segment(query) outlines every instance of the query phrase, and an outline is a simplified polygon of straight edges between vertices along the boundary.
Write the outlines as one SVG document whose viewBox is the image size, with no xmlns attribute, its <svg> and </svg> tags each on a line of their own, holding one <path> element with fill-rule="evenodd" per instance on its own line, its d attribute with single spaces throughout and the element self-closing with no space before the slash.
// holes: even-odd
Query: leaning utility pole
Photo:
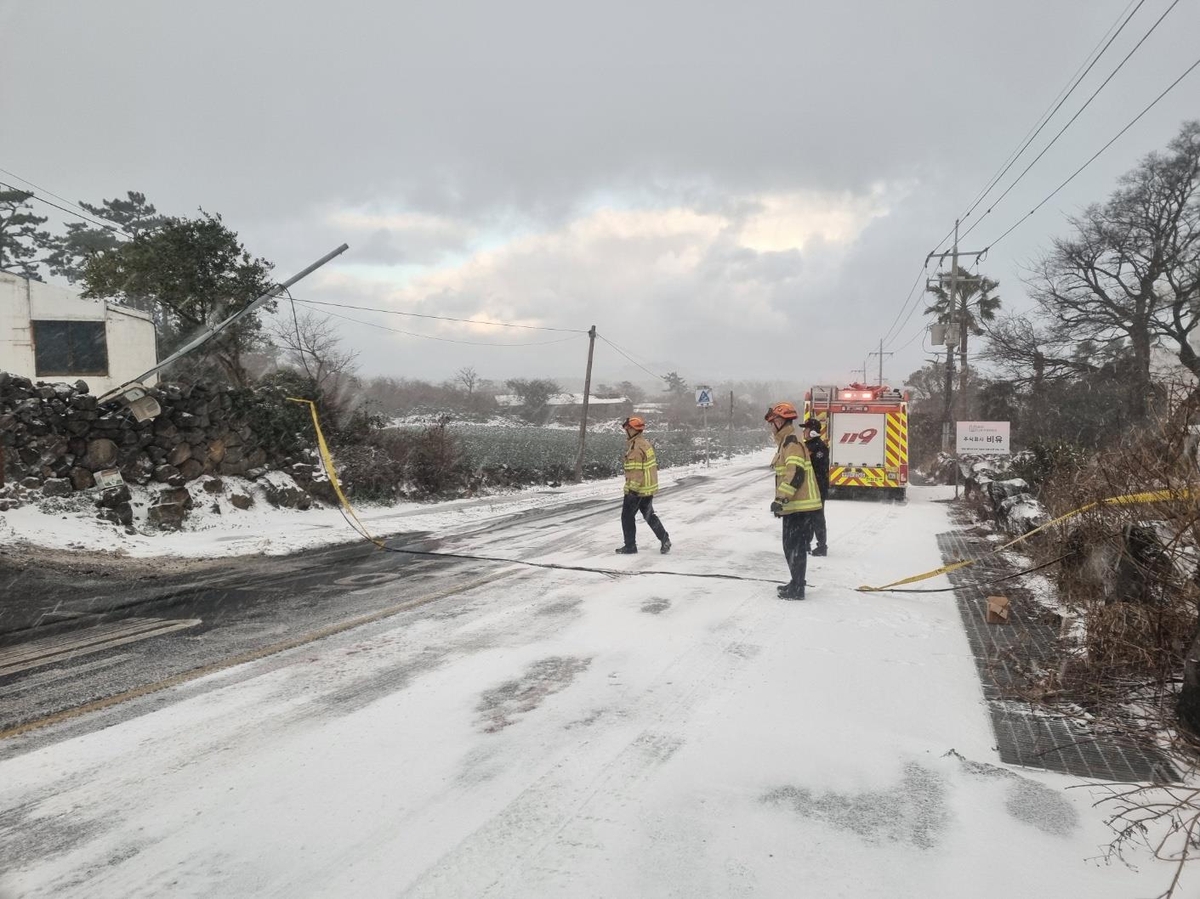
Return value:
<svg viewBox="0 0 1200 899">
<path fill-rule="evenodd" d="M 926 259 L 926 264 L 932 259 L 943 259 L 949 256 L 952 261 L 948 302 L 952 323 L 956 312 L 959 319 L 957 323 L 961 329 L 960 348 L 959 396 L 954 420 L 961 420 L 966 417 L 967 353 L 967 320 L 968 304 L 965 291 L 961 299 L 961 309 L 956 309 L 959 272 L 958 260 L 960 256 L 971 256 L 977 258 L 984 255 L 987 251 L 960 251 L 958 245 L 958 233 L 960 221 L 956 219 L 954 230 L 954 243 L 951 251 L 943 253 L 930 253 Z M 948 406 L 943 424 L 943 451 L 948 451 L 951 443 L 951 419 Z M 952 351 L 947 347 L 948 362 Z"/>
<path fill-rule="evenodd" d="M 881 339 L 880 341 L 879 352 L 873 351 L 868 355 L 879 355 L 878 379 L 879 377 L 878 383 L 881 387 L 884 383 L 883 376 L 883 360 L 885 355 L 889 357 L 895 354 L 892 352 L 883 353 L 883 340 Z"/>
<path fill-rule="evenodd" d="M 574 479 L 576 483 L 582 482 L 587 429 L 589 401 L 595 340 L 597 335 L 596 326 L 592 325 L 588 331 L 589 345 L 583 398 L 579 448 L 575 466 Z"/>
</svg>

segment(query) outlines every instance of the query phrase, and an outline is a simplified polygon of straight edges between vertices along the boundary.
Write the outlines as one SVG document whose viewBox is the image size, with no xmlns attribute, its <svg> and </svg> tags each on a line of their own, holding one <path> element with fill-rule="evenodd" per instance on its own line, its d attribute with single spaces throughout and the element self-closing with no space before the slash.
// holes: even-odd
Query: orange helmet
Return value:
<svg viewBox="0 0 1200 899">
<path fill-rule="evenodd" d="M 644 420 L 638 417 L 629 417 L 622 423 L 622 427 L 628 428 L 640 432 L 644 431 L 645 427 L 645 423 Z"/>
<path fill-rule="evenodd" d="M 780 402 L 769 408 L 764 418 L 765 421 L 770 422 L 777 420 L 781 420 L 790 421 L 798 418 L 798 413 L 795 406 L 789 402 Z"/>
</svg>

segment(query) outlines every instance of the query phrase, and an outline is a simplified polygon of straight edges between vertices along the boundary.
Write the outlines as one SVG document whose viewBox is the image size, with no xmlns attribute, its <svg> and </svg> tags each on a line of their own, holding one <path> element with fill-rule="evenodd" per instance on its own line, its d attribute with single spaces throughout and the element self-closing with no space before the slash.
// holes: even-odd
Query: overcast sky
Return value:
<svg viewBox="0 0 1200 899">
<path fill-rule="evenodd" d="M 811 382 L 845 381 L 887 334 L 885 378 L 897 382 L 924 362 L 921 312 L 891 329 L 924 259 L 1131 4 L 1129 0 L 830 2 L 412 2 L 281 0 L 0 0 L 0 167 L 71 200 L 99 201 L 134 188 L 167 213 L 219 212 L 249 247 L 287 276 L 345 240 L 351 251 L 293 291 L 299 297 L 425 313 L 599 331 L 657 373 L 676 369 L 692 382 L 745 378 Z M 579 335 L 447 325 L 402 316 L 341 311 L 365 322 L 453 340 L 544 346 L 479 346 L 417 338 L 339 319 L 344 341 L 360 350 L 363 373 L 440 379 L 469 364 L 486 377 L 543 376 L 581 379 L 587 339 Z M 962 245 L 980 250 L 1043 198 L 1196 60 L 1200 3 L 1184 0 L 1052 149 Z M 1103 199 L 1140 156 L 1165 146 L 1186 118 L 1200 117 L 1198 70 L 1044 208 L 991 251 L 981 270 L 998 281 L 1006 308 L 1027 309 L 1022 271 L 1081 205 Z M 1172 2 L 1146 1 L 1033 148 L 1040 149 Z M 650 380 L 605 343 L 597 344 L 596 380 Z"/>
</svg>

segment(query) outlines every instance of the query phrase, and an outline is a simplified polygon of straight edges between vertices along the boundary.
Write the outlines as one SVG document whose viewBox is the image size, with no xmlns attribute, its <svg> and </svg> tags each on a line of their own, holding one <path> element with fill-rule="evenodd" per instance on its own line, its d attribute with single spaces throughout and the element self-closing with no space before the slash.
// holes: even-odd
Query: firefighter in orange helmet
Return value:
<svg viewBox="0 0 1200 899">
<path fill-rule="evenodd" d="M 640 512 L 644 519 L 660 542 L 663 555 L 671 550 L 670 538 L 653 508 L 653 498 L 658 490 L 658 468 L 654 448 L 643 435 L 645 424 L 639 416 L 625 419 L 622 426 L 628 438 L 628 443 L 624 458 L 625 482 L 621 521 L 624 539 L 623 545 L 615 550 L 619 554 L 637 554 L 636 531 L 636 515 Z"/>
<path fill-rule="evenodd" d="M 770 507 L 772 514 L 782 519 L 783 530 L 782 537 L 784 553 L 790 574 L 790 582 L 778 588 L 780 598 L 791 600 L 805 599 L 805 582 L 808 543 L 812 534 L 814 513 L 822 508 L 822 501 L 807 447 L 796 431 L 797 411 L 793 403 L 781 402 L 770 407 L 764 417 L 772 429 L 777 448 L 773 463 L 775 475 L 775 497 Z"/>
</svg>

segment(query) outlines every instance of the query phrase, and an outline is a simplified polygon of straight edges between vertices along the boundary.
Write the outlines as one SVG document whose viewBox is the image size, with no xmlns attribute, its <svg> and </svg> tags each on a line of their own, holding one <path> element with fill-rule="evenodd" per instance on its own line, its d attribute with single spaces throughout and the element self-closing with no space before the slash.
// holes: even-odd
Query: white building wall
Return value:
<svg viewBox="0 0 1200 899">
<path fill-rule="evenodd" d="M 86 381 L 92 394 L 101 394 L 134 378 L 157 363 L 156 336 L 153 322 L 148 314 L 98 301 L 81 299 L 70 290 L 0 272 L 0 370 L 35 380 L 45 380 L 36 374 L 32 321 L 104 321 L 108 360 L 107 376 L 85 375 L 55 376 L 51 380 Z M 156 383 L 156 378 L 151 376 L 149 383 Z"/>
</svg>

